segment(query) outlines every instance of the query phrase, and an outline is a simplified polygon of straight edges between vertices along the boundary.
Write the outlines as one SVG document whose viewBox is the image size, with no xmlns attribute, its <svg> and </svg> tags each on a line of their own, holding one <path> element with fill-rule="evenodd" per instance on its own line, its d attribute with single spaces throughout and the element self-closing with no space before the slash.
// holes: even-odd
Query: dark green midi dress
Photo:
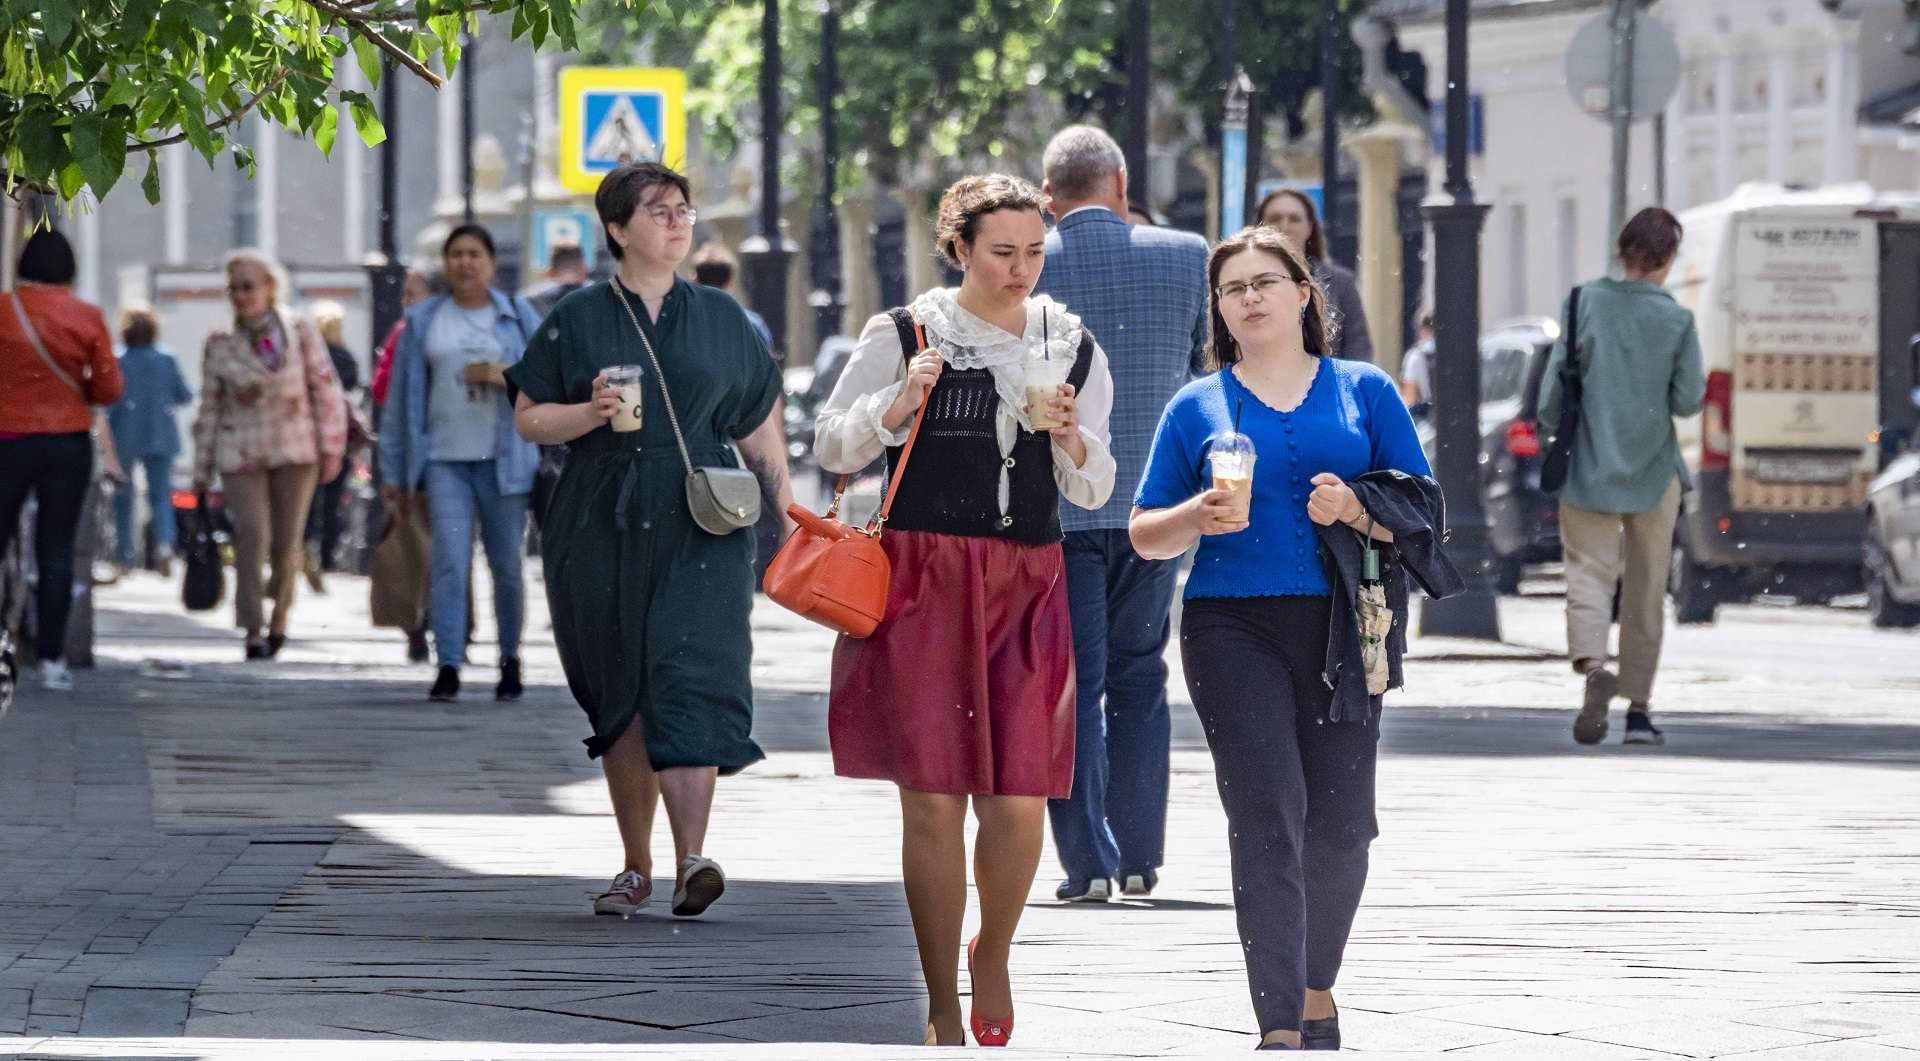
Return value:
<svg viewBox="0 0 1920 1061">
<path fill-rule="evenodd" d="M 542 543 L 545 581 L 558 649 L 571 691 L 592 722 L 588 756 L 602 756 L 635 722 L 641 726 L 653 769 L 709 765 L 731 774 L 765 757 L 751 737 L 752 711 L 750 617 L 753 598 L 753 536 L 749 530 L 716 537 L 694 524 L 684 496 L 685 471 L 647 353 L 608 282 L 572 292 L 554 307 L 507 376 L 511 386 L 539 404 L 589 401 L 593 379 L 605 368 L 622 363 L 645 366 L 643 428 L 624 434 L 603 425 L 572 443 L 545 522 Z M 626 294 L 659 355 L 694 465 L 739 466 L 732 443 L 763 424 L 781 391 L 781 375 L 737 303 L 726 292 L 676 280 L 656 321 L 650 321 L 638 295 Z"/>
</svg>

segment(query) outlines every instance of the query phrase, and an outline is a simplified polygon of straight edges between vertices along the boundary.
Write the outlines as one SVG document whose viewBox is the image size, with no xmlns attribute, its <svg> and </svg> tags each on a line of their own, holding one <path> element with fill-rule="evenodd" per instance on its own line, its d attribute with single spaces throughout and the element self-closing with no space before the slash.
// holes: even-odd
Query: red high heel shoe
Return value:
<svg viewBox="0 0 1920 1061">
<path fill-rule="evenodd" d="M 1005 1018 L 988 1020 L 981 1018 L 975 1010 L 970 1011 L 969 1022 L 977 1043 L 980 1047 L 1004 1047 L 1008 1045 L 1014 1026 L 1014 1015 L 1010 1012 Z M 966 948 L 966 959 L 969 978 L 973 977 L 975 951 L 979 940 L 977 936 L 970 940 Z"/>
</svg>

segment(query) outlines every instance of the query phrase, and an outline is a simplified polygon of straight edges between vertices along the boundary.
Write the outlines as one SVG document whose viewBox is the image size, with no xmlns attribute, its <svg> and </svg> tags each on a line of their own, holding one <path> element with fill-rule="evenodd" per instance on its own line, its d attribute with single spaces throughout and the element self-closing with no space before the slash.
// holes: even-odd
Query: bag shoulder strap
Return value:
<svg viewBox="0 0 1920 1061">
<path fill-rule="evenodd" d="M 1091 373 L 1095 343 L 1092 333 L 1083 327 L 1082 336 L 1076 355 L 1075 363 L 1069 374 L 1068 382 L 1074 389 L 1076 395 L 1084 391 L 1086 382 Z"/>
<path fill-rule="evenodd" d="M 1579 342 L 1578 335 L 1580 295 L 1583 285 L 1575 285 L 1570 292 L 1566 335 L 1567 345 L 1567 355 L 1564 363 L 1563 372 L 1569 383 L 1577 389 L 1581 382 L 1583 369 L 1578 360 Z"/>
<path fill-rule="evenodd" d="M 931 402 L 929 394 L 915 414 L 914 422 L 890 477 L 890 481 L 882 505 L 869 524 L 868 531 L 870 535 L 877 536 L 887 520 L 896 497 L 919 432 Z M 928 348 L 924 328 L 907 308 L 896 308 L 888 313 L 901 333 L 903 360 L 910 363 L 913 357 Z M 843 475 L 836 492 L 836 507 L 840 493 L 844 493 L 849 477 Z"/>
<path fill-rule="evenodd" d="M 8 292 L 14 311 L 26 336 L 38 355 L 54 375 L 84 401 L 86 397 L 84 389 L 78 381 L 61 367 L 49 353 L 25 309 L 17 290 Z"/>
<path fill-rule="evenodd" d="M 626 312 L 634 330 L 641 340 L 658 381 L 674 436 L 688 475 L 692 475 L 694 471 L 690 456 L 664 376 L 659 359 L 624 290 L 617 278 L 609 277 L 608 283 Z"/>
</svg>

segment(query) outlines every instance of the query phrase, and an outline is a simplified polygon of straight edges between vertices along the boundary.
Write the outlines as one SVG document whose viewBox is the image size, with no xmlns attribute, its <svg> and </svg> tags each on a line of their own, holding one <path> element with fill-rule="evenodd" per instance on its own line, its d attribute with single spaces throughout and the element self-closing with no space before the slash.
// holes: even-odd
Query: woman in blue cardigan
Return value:
<svg viewBox="0 0 1920 1061">
<path fill-rule="evenodd" d="M 499 643 L 500 678 L 495 691 L 497 700 L 517 700 L 522 692 L 519 646 L 524 615 L 523 548 L 528 500 L 538 462 L 538 449 L 518 436 L 505 386 L 504 370 L 518 362 L 540 319 L 529 303 L 491 288 L 498 260 L 491 235 L 483 226 L 467 223 L 452 230 L 443 246 L 443 269 L 450 292 L 424 300 L 409 310 L 396 354 L 378 439 L 383 499 L 393 506 L 404 492 L 426 491 L 432 542 L 429 611 L 439 669 L 429 695 L 435 701 L 457 700 L 466 651 L 472 546 L 477 524 L 492 578 Z"/>
</svg>

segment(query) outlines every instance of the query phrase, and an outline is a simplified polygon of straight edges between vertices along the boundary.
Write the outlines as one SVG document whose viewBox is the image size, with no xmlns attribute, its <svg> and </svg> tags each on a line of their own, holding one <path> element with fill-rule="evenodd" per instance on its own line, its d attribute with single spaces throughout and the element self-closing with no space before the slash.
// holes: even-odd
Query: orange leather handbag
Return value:
<svg viewBox="0 0 1920 1061">
<path fill-rule="evenodd" d="M 836 517 L 850 477 L 842 475 L 827 513 L 818 516 L 796 504 L 787 511 L 797 528 L 771 561 L 764 578 L 765 592 L 774 602 L 806 618 L 853 638 L 871 635 L 885 616 L 891 565 L 879 541 L 930 400 L 923 400 L 893 473 L 882 506 L 865 527 L 850 526 Z M 914 327 L 917 353 L 926 349 L 925 331 L 916 320 Z"/>
</svg>

